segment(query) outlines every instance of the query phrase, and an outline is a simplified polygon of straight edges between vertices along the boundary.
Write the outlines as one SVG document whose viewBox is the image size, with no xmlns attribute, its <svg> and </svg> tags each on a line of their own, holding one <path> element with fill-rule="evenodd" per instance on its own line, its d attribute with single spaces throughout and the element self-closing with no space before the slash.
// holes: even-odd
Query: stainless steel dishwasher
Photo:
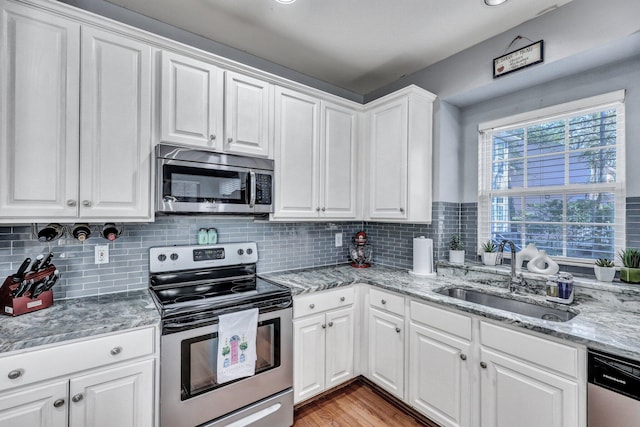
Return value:
<svg viewBox="0 0 640 427">
<path fill-rule="evenodd" d="M 640 427 L 640 362 L 617 356 L 589 349 L 588 356 L 588 427 Z"/>
</svg>

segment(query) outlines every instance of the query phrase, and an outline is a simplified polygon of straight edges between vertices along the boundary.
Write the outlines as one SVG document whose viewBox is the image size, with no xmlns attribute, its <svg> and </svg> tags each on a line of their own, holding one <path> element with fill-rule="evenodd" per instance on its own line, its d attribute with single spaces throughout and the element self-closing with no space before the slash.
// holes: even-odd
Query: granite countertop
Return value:
<svg viewBox="0 0 640 427">
<path fill-rule="evenodd" d="M 585 279 L 576 279 L 576 294 L 574 303 L 569 306 L 547 302 L 544 295 L 544 281 L 540 281 L 541 277 L 525 273 L 525 278 L 531 283 L 534 293 L 537 282 L 537 293 L 511 294 L 507 288 L 509 273 L 508 269 L 493 267 L 463 268 L 444 265 L 438 267 L 439 275 L 433 278 L 423 278 L 412 276 L 405 270 L 377 265 L 367 269 L 355 269 L 347 265 L 332 266 L 277 273 L 259 274 L 263 278 L 290 287 L 294 296 L 357 283 L 363 283 L 396 292 L 428 302 L 460 310 L 482 317 L 564 339 L 596 349 L 634 359 L 640 360 L 640 286 L 615 283 L 608 285 Z M 440 288 L 453 286 L 472 288 L 517 299 L 580 312 L 577 316 L 566 322 L 558 322 L 534 318 L 448 297 L 434 292 Z"/>
<path fill-rule="evenodd" d="M 48 308 L 14 317 L 0 316 L 0 353 L 24 349 L 107 333 L 127 330 L 143 326 L 157 325 L 160 321 L 159 313 L 150 296 L 147 289 L 136 291 L 57 301 L 52 306 Z"/>
</svg>

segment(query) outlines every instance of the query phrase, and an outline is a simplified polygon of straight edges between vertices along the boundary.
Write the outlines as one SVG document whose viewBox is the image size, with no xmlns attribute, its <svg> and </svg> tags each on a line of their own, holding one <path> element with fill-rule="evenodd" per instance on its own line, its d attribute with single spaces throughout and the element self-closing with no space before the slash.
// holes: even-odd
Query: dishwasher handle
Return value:
<svg viewBox="0 0 640 427">
<path fill-rule="evenodd" d="M 620 394 L 623 394 L 636 400 L 640 400 L 640 363 L 632 363 L 628 361 L 592 353 L 589 354 L 588 375 L 588 379 L 590 383 L 606 388 Z"/>
</svg>

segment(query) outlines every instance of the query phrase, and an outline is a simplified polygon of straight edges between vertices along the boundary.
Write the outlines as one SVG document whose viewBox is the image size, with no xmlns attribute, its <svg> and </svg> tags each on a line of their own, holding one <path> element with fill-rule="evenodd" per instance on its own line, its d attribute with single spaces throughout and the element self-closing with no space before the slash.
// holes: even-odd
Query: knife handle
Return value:
<svg viewBox="0 0 640 427">
<path fill-rule="evenodd" d="M 22 279 L 26 270 L 31 262 L 31 258 L 26 258 L 20 266 L 18 270 L 12 279 L 14 283 L 19 283 Z"/>
</svg>

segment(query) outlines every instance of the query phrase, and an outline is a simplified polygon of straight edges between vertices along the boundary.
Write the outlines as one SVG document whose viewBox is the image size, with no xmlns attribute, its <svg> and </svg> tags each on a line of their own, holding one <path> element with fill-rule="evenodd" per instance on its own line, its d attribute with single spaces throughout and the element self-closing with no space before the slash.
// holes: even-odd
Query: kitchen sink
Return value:
<svg viewBox="0 0 640 427">
<path fill-rule="evenodd" d="M 550 321 L 565 322 L 575 317 L 578 314 L 569 310 L 565 310 L 512 299 L 471 289 L 459 288 L 445 288 L 435 291 L 439 294 L 470 302 L 515 313 Z"/>
</svg>

